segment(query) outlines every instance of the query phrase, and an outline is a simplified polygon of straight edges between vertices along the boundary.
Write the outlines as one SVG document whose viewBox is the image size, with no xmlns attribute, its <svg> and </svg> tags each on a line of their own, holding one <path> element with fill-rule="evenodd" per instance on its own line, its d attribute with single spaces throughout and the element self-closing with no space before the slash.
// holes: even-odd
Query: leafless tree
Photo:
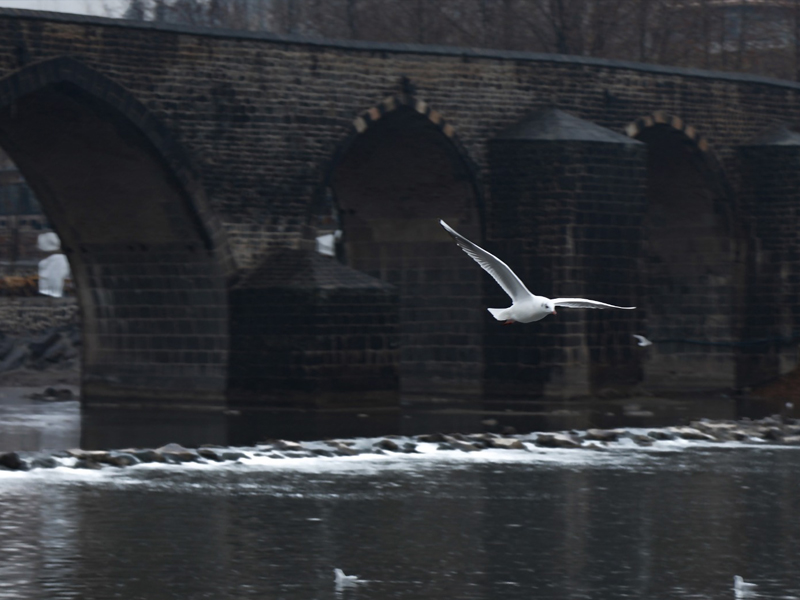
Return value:
<svg viewBox="0 0 800 600">
<path fill-rule="evenodd" d="M 125 17 L 208 26 L 270 31 L 316 37 L 480 47 L 582 55 L 716 69 L 735 69 L 800 80 L 800 0 L 130 0 Z"/>
</svg>

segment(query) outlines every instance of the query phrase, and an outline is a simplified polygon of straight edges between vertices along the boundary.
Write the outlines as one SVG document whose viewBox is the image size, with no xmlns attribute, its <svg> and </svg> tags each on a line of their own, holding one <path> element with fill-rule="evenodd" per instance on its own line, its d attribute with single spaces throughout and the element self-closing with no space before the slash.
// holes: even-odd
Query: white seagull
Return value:
<svg viewBox="0 0 800 600">
<path fill-rule="evenodd" d="M 511 298 L 513 304 L 506 309 L 492 308 L 486 309 L 499 321 L 503 321 L 507 324 L 518 322 L 528 323 L 540 320 L 551 314 L 556 314 L 556 307 L 602 309 L 611 308 L 631 310 L 636 307 L 622 307 L 582 298 L 560 298 L 552 299 L 532 294 L 515 274 L 504 262 L 467 239 L 448 226 L 444 221 L 440 220 L 440 224 L 454 239 L 458 246 L 487 271 Z"/>
<path fill-rule="evenodd" d="M 757 586 L 756 584 L 745 582 L 741 576 L 735 574 L 734 579 L 734 586 L 735 596 L 738 598 L 755 595 L 755 589 Z"/>
<path fill-rule="evenodd" d="M 360 580 L 357 576 L 351 575 L 346 575 L 342 570 L 338 568 L 333 569 L 335 576 L 335 586 L 338 588 L 355 586 L 361 583 L 365 583 L 367 580 Z"/>
<path fill-rule="evenodd" d="M 632 336 L 638 340 L 638 346 L 648 346 L 653 344 L 653 342 L 648 339 L 644 336 L 636 334 L 632 334 L 634 335 Z"/>
</svg>

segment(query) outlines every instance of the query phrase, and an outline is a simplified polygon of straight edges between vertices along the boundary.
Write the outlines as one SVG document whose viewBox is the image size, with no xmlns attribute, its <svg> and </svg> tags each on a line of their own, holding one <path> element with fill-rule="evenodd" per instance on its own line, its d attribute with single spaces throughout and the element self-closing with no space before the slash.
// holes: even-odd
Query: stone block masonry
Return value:
<svg viewBox="0 0 800 600">
<path fill-rule="evenodd" d="M 79 308 L 75 297 L 54 298 L 48 297 L 0 297 L 0 333 L 17 335 L 41 332 L 48 329 L 67 327 L 79 328 L 80 322 Z"/>
</svg>

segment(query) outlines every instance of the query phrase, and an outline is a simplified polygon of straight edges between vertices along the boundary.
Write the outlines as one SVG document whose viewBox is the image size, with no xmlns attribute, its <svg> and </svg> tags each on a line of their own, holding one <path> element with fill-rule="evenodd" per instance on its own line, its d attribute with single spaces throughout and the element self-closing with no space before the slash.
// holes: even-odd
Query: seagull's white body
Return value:
<svg viewBox="0 0 800 600">
<path fill-rule="evenodd" d="M 338 568 L 334 568 L 335 580 L 335 585 L 338 587 L 354 586 L 364 582 L 364 580 L 359 580 L 357 576 L 351 575 L 346 575 L 342 570 Z"/>
<path fill-rule="evenodd" d="M 632 336 L 638 340 L 638 346 L 649 346 L 653 344 L 653 342 L 648 339 L 644 336 L 636 334 L 632 334 L 634 335 Z"/>
<path fill-rule="evenodd" d="M 755 593 L 756 584 L 745 582 L 741 576 L 735 574 L 734 579 L 734 589 L 737 596 L 744 595 L 751 595 Z"/>
<path fill-rule="evenodd" d="M 602 309 L 611 308 L 631 310 L 636 307 L 622 307 L 582 298 L 560 298 L 552 299 L 532 294 L 510 268 L 502 261 L 455 231 L 440 219 L 440 224 L 453 238 L 458 245 L 486 271 L 490 274 L 509 296 L 513 304 L 506 309 L 492 308 L 487 309 L 498 321 L 528 323 L 541 320 L 550 314 L 556 314 L 556 307 Z"/>
</svg>

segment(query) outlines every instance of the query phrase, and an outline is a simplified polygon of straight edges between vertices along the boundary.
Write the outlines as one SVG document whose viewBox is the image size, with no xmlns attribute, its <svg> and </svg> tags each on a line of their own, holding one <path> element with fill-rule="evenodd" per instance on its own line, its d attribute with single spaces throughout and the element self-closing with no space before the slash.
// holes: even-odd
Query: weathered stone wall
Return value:
<svg viewBox="0 0 800 600">
<path fill-rule="evenodd" d="M 319 192 L 326 166 L 343 140 L 353 132 L 353 119 L 364 110 L 379 106 L 383 98 L 401 91 L 403 77 L 409 80 L 435 120 L 446 119 L 447 133 L 456 133 L 469 157 L 481 168 L 481 179 L 486 180 L 486 139 L 535 108 L 551 104 L 619 132 L 637 118 L 661 110 L 678 116 L 704 135 L 729 169 L 737 164 L 733 148 L 779 118 L 792 121 L 798 117 L 797 84 L 744 76 L 563 56 L 380 44 L 307 42 L 260 34 L 204 31 L 83 17 L 7 10 L 0 12 L 0 76 L 47 59 L 68 55 L 102 73 L 132 92 L 192 156 L 215 211 L 220 215 L 240 266 L 254 265 L 267 245 L 290 243 L 303 233 L 308 203 Z M 379 116 L 381 109 L 375 108 L 364 120 Z"/>
<path fill-rule="evenodd" d="M 48 329 L 69 326 L 80 326 L 80 319 L 79 308 L 75 297 L 54 298 L 42 296 L 38 297 L 0 297 L 0 333 L 7 334 L 23 334 L 40 332 Z"/>
</svg>

